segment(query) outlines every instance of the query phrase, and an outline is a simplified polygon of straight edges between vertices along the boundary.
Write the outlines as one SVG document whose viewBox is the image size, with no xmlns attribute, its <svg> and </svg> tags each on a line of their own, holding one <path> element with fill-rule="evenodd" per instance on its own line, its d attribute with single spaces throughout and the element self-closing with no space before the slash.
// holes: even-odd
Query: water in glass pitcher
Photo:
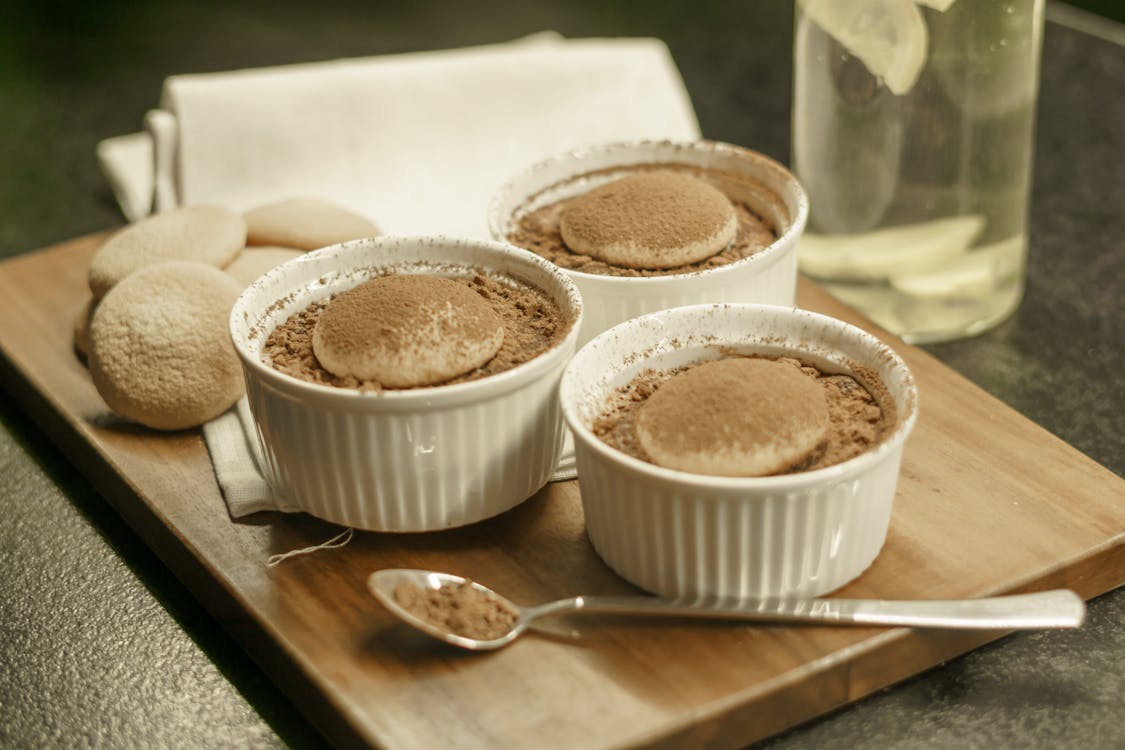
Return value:
<svg viewBox="0 0 1125 750">
<path fill-rule="evenodd" d="M 796 19 L 793 118 L 793 166 L 810 197 L 810 221 L 799 250 L 801 269 L 885 327 L 912 341 L 936 341 L 977 333 L 1002 320 L 1016 307 L 1023 291 L 1034 122 L 1042 28 L 1043 0 L 798 0 Z"/>
</svg>

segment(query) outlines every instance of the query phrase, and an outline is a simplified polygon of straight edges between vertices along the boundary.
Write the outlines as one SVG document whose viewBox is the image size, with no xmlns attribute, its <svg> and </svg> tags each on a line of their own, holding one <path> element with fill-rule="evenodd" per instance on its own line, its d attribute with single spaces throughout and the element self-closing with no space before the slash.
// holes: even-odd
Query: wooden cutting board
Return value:
<svg viewBox="0 0 1125 750">
<path fill-rule="evenodd" d="M 332 741 L 342 744 L 383 747 L 597 748 L 681 745 L 740 746 L 826 712 L 1003 635 L 999 632 L 927 632 L 904 629 L 759 627 L 697 622 L 586 620 L 555 623 L 552 634 L 528 636 L 504 651 L 485 655 L 454 652 L 395 623 L 365 591 L 366 575 L 382 566 L 430 568 L 473 577 L 528 605 L 575 594 L 621 594 L 635 591 L 600 562 L 585 536 L 577 482 L 556 483 L 501 517 L 460 530 L 418 535 L 358 533 L 348 546 L 265 566 L 269 555 L 322 542 L 341 530 L 308 516 L 262 513 L 236 523 L 228 517 L 199 431 L 163 435 L 124 422 L 109 413 L 72 348 L 72 322 L 87 299 L 85 267 L 100 238 L 86 237 L 0 263 L 0 372 L 5 385 L 100 491 Z M 916 375 L 921 395 L 921 414 L 907 447 L 887 544 L 871 569 L 837 594 L 850 597 L 953 598 L 1068 587 L 1089 598 L 1125 583 L 1125 482 L 920 351 L 880 331 L 806 280 L 801 282 L 799 304 L 856 323 L 881 336 L 901 353 Z"/>
</svg>

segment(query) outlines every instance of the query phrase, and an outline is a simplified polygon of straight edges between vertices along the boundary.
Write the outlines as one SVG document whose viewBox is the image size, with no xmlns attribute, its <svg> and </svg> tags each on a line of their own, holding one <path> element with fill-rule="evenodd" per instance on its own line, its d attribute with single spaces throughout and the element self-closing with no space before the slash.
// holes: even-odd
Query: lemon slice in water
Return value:
<svg viewBox="0 0 1125 750">
<path fill-rule="evenodd" d="M 818 278 L 881 281 L 893 276 L 918 275 L 946 267 L 964 255 L 985 226 L 985 219 L 980 214 L 942 218 L 915 224 L 890 226 L 864 233 L 843 235 L 819 235 L 807 231 L 799 242 L 798 253 L 801 270 Z"/>
<path fill-rule="evenodd" d="M 948 300 L 987 296 L 1003 284 L 1008 283 L 1019 273 L 1022 266 L 1026 237 L 1021 234 L 1012 238 L 972 250 L 939 270 L 921 275 L 893 275 L 890 279 L 892 287 L 901 293 L 920 299 Z"/>
<path fill-rule="evenodd" d="M 901 96 L 909 92 L 917 80 L 927 56 L 928 32 L 921 13 L 913 0 L 803 0 L 804 12 L 827 33 L 863 63 L 872 74 L 880 79 L 893 94 Z"/>
</svg>

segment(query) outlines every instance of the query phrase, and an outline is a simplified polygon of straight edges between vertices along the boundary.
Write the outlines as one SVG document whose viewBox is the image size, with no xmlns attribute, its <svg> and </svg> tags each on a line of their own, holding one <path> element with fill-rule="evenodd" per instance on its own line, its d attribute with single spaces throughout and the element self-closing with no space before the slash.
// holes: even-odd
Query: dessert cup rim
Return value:
<svg viewBox="0 0 1125 750">
<path fill-rule="evenodd" d="M 691 141 L 679 141 L 664 139 L 647 139 L 634 141 L 615 141 L 580 147 L 541 160 L 527 167 L 506 180 L 490 199 L 488 210 L 489 231 L 496 241 L 512 244 L 506 239 L 505 227 L 512 214 L 501 216 L 500 205 L 513 191 L 515 183 L 533 174 L 561 163 L 589 158 L 596 155 L 650 148 L 671 148 L 693 151 L 727 153 L 761 162 L 784 178 L 792 188 L 797 198 L 796 213 L 790 217 L 787 228 L 766 247 L 753 254 L 721 266 L 682 273 L 647 276 L 620 276 L 592 273 L 556 266 L 562 272 L 585 281 L 594 281 L 610 285 L 620 284 L 657 286 L 742 269 L 749 264 L 767 266 L 778 260 L 786 248 L 800 236 L 808 222 L 809 204 L 807 194 L 795 175 L 782 163 L 756 150 L 721 141 L 706 139 Z M 570 178 L 582 173 L 576 171 Z M 767 186 L 776 193 L 775 187 Z"/>
<path fill-rule="evenodd" d="M 479 402 L 504 395 L 558 365 L 558 360 L 566 358 L 579 331 L 582 318 L 582 299 L 577 287 L 549 261 L 521 248 L 495 241 L 445 235 L 384 235 L 339 243 L 305 253 L 270 270 L 243 291 L 236 300 L 229 319 L 232 339 L 240 359 L 249 372 L 285 393 L 303 400 L 316 400 L 369 411 L 396 410 L 430 411 L 458 404 Z M 269 281 L 291 274 L 300 266 L 331 255 L 344 256 L 361 248 L 387 245 L 420 246 L 425 244 L 455 247 L 473 247 L 527 264 L 553 278 L 564 293 L 563 298 L 552 290 L 540 288 L 565 312 L 569 309 L 571 315 L 566 333 L 547 349 L 528 361 L 498 373 L 468 382 L 403 389 L 369 391 L 309 382 L 280 371 L 261 360 L 261 344 L 257 348 L 257 357 L 245 337 L 238 334 L 239 318 L 244 315 L 256 322 L 264 318 L 269 305 L 251 308 L 251 304 Z M 452 257 L 445 262 L 470 268 L 474 263 Z M 338 273 L 361 267 L 344 263 L 332 270 Z M 365 268 L 379 267 L 378 259 L 363 264 Z M 272 329 L 260 335 L 265 339 Z"/>
<path fill-rule="evenodd" d="M 890 347 L 871 334 L 853 325 L 827 315 L 793 307 L 744 303 L 720 303 L 691 305 L 646 314 L 617 325 L 593 338 L 568 363 L 560 384 L 560 403 L 564 418 L 577 440 L 620 469 L 684 489 L 697 489 L 730 494 L 744 491 L 767 492 L 800 490 L 860 475 L 900 448 L 915 426 L 918 410 L 918 392 L 913 375 L 899 355 Z M 890 359 L 893 367 L 903 372 L 906 409 L 898 415 L 894 430 L 877 446 L 842 462 L 817 469 L 786 474 L 755 477 L 734 477 L 698 474 L 659 466 L 629 455 L 607 444 L 595 435 L 578 414 L 578 400 L 574 384 L 576 368 L 586 359 L 599 354 L 599 340 L 608 341 L 611 334 L 620 335 L 621 331 L 639 327 L 653 320 L 696 312 L 730 310 L 752 316 L 757 311 L 777 311 L 806 317 L 820 325 L 845 326 L 848 331 Z"/>
</svg>

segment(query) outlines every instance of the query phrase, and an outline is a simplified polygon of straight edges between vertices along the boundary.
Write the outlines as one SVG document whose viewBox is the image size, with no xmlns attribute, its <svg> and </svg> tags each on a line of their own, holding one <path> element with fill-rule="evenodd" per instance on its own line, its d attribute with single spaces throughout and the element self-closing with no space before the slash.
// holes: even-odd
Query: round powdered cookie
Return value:
<svg viewBox="0 0 1125 750">
<path fill-rule="evenodd" d="M 700 474 L 727 476 L 760 476 L 781 472 L 800 464 L 821 445 L 826 436 L 829 420 L 827 402 L 822 386 L 791 364 L 757 358 L 731 358 L 700 364 L 673 377 L 659 387 L 640 408 L 636 423 L 637 439 L 650 458 L 660 466 Z"/>
<path fill-rule="evenodd" d="M 231 276 L 244 288 L 273 268 L 293 258 L 303 255 L 304 251 L 286 247 L 264 246 L 244 248 L 225 270 L 227 274 Z"/>
<path fill-rule="evenodd" d="M 450 279 L 423 275 L 394 275 L 374 279 L 337 296 L 325 307 L 314 328 L 312 344 L 315 356 L 323 367 L 338 376 L 378 382 L 387 387 L 400 388 L 436 384 L 471 371 L 488 362 L 503 344 L 504 330 L 500 318 L 485 299 L 465 286 Z"/>
<path fill-rule="evenodd" d="M 734 240 L 738 229 L 737 215 L 729 199 L 718 189 L 693 176 L 667 171 L 654 171 L 627 176 L 585 193 L 567 204 L 560 217 L 561 238 L 570 250 L 619 266 L 654 269 L 675 267 L 703 260 L 719 252 Z"/>
<path fill-rule="evenodd" d="M 95 299 L 101 298 L 117 283 L 135 270 L 154 263 L 172 260 L 194 261 L 221 268 L 228 265 L 246 243 L 246 224 L 239 214 L 219 206 L 190 206 L 154 215 L 137 222 L 110 236 L 92 258 L 89 271 L 89 284 Z"/>
<path fill-rule="evenodd" d="M 193 262 L 171 261 L 144 267 L 118 283 L 98 304 L 91 322 L 89 364 L 94 385 L 111 409 L 120 414 L 155 429 L 174 430 L 196 426 L 222 413 L 236 401 L 244 391 L 242 373 L 229 331 L 229 312 L 241 289 L 233 279 L 215 267 Z"/>
<path fill-rule="evenodd" d="M 320 199 L 312 198 L 296 198 L 260 206 L 246 212 L 245 217 L 248 229 L 247 245 L 273 245 L 311 250 L 350 240 L 378 235 L 380 230 L 372 221 L 345 208 Z"/>
</svg>

